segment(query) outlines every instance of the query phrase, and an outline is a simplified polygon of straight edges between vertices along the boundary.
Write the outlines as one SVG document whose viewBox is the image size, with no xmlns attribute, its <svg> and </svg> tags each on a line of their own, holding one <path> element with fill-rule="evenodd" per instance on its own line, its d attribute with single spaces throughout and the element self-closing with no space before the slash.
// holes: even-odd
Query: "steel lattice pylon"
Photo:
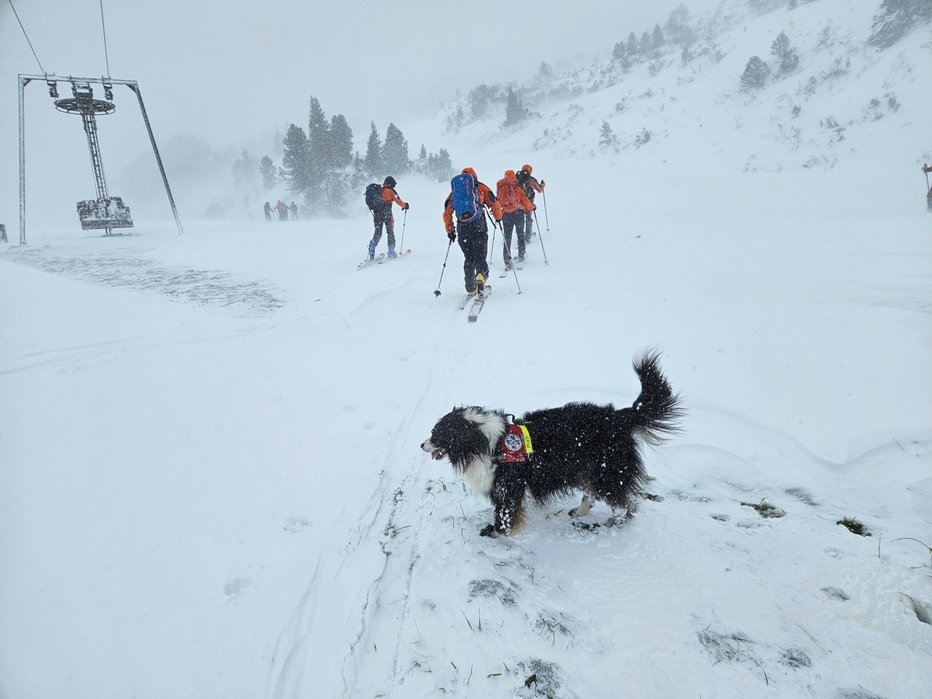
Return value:
<svg viewBox="0 0 932 699">
<path fill-rule="evenodd" d="M 48 74 L 42 75 L 24 75 L 19 76 L 19 139 L 20 173 L 20 244 L 26 244 L 25 127 L 24 89 L 32 80 L 42 80 L 48 84 L 50 97 L 58 98 L 57 82 L 71 83 L 73 98 L 56 99 L 55 106 L 59 111 L 80 115 L 88 142 L 98 199 L 77 202 L 77 208 L 83 229 L 104 229 L 108 236 L 113 228 L 126 228 L 134 226 L 128 209 L 120 198 L 109 196 L 97 132 L 96 115 L 115 112 L 112 91 L 114 85 L 126 85 L 135 93 L 177 227 L 179 235 L 184 233 L 182 226 L 146 111 L 140 89 L 136 81 L 105 78 L 94 78 L 62 77 Z M 94 99 L 92 84 L 103 85 L 106 100 Z"/>
</svg>

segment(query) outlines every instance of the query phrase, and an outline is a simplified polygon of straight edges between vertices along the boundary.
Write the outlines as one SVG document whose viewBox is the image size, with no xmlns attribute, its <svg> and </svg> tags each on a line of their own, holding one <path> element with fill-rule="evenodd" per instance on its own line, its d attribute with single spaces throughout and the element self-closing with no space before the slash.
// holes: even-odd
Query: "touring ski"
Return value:
<svg viewBox="0 0 932 699">
<path fill-rule="evenodd" d="M 481 311 L 486 301 L 492 290 L 490 285 L 486 285 L 484 292 L 475 296 L 472 304 L 469 310 L 468 322 L 476 322 Z"/>
<path fill-rule="evenodd" d="M 381 264 L 385 255 L 384 253 L 380 253 L 379 255 L 373 258 L 367 258 L 365 259 L 357 265 L 357 271 L 361 270 L 374 264 Z"/>
</svg>

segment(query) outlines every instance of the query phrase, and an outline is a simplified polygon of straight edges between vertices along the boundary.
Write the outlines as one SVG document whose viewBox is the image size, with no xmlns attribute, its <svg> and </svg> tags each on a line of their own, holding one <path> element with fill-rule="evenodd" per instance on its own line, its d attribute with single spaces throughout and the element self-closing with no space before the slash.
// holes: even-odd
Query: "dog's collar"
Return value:
<svg viewBox="0 0 932 699">
<path fill-rule="evenodd" d="M 511 423 L 507 425 L 506 430 L 499 444 L 498 450 L 494 458 L 495 463 L 505 463 L 526 462 L 534 451 L 530 434 L 525 425 Z"/>
</svg>

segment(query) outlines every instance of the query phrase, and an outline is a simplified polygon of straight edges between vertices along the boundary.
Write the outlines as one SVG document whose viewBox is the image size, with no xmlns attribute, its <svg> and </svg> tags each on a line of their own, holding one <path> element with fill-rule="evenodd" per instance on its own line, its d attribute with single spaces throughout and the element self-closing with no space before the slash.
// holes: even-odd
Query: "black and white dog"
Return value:
<svg viewBox="0 0 932 699">
<path fill-rule="evenodd" d="M 674 393 L 658 366 L 659 353 L 650 351 L 634 362 L 634 369 L 641 381 L 641 392 L 631 407 L 619 409 L 610 404 L 605 406 L 576 402 L 560 407 L 529 412 L 519 419 L 499 411 L 474 406 L 456 408 L 439 420 L 420 447 L 435 459 L 448 458 L 456 470 L 464 475 L 474 491 L 489 497 L 495 508 L 495 521 L 481 529 L 482 536 L 509 535 L 523 524 L 527 497 L 542 505 L 552 498 L 574 491 L 583 491 L 582 503 L 569 514 L 578 518 L 588 513 L 591 497 L 607 503 L 614 511 L 624 508 L 630 517 L 634 509 L 633 498 L 640 495 L 646 475 L 638 440 L 652 444 L 661 443 L 665 436 L 678 430 L 678 420 L 682 415 L 679 397 Z"/>
</svg>

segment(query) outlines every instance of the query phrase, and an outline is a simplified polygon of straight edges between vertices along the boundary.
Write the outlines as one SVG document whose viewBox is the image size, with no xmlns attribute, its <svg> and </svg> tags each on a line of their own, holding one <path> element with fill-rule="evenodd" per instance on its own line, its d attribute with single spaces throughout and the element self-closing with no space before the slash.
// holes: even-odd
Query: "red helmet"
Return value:
<svg viewBox="0 0 932 699">
<path fill-rule="evenodd" d="M 529 173 L 530 174 L 533 170 L 532 166 L 528 164 L 523 164 L 525 165 L 522 165 L 521 169 Z"/>
</svg>

